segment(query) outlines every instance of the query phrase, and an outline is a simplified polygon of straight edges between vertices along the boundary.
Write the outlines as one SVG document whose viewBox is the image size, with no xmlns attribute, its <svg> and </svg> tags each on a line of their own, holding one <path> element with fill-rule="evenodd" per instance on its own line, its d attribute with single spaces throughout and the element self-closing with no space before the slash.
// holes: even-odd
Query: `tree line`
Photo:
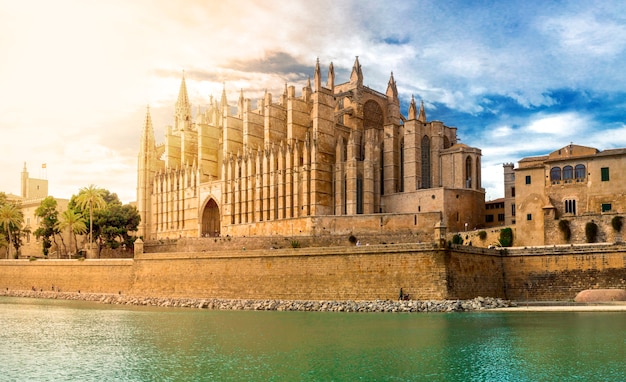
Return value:
<svg viewBox="0 0 626 382">
<path fill-rule="evenodd" d="M 84 244 L 94 243 L 99 258 L 104 248 L 116 249 L 120 247 L 131 249 L 136 238 L 135 233 L 141 218 L 136 208 L 128 204 L 123 205 L 116 194 L 104 189 L 91 185 L 79 190 L 78 194 L 72 196 L 65 211 L 60 212 L 57 200 L 51 196 L 45 197 L 35 211 L 35 215 L 39 221 L 38 227 L 31 233 L 41 241 L 43 256 L 47 258 L 53 245 L 60 249 L 65 256 L 84 256 L 79 243 L 79 235 L 88 235 Z M 24 216 L 18 203 L 7 200 L 6 195 L 0 193 L 0 247 L 6 247 L 6 258 L 17 258 L 24 238 L 31 234 L 29 227 L 24 227 Z M 63 233 L 68 239 L 66 244 Z"/>
</svg>

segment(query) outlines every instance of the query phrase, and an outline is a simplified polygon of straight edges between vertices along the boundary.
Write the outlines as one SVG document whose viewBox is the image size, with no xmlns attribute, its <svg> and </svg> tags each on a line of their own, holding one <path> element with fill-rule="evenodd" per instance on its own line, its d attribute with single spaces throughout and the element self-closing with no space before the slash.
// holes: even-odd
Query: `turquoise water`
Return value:
<svg viewBox="0 0 626 382">
<path fill-rule="evenodd" d="M 0 381 L 360 381 L 617 381 L 626 379 L 626 313 L 556 312 L 524 312 L 424 313 L 420 314 L 221 311 L 124 307 L 78 302 L 0 297 Z"/>
</svg>

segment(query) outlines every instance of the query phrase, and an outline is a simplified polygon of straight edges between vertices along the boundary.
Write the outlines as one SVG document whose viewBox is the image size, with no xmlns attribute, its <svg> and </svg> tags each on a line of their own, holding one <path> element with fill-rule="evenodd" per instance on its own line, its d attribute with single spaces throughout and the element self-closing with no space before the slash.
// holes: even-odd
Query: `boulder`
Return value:
<svg viewBox="0 0 626 382">
<path fill-rule="evenodd" d="M 620 289 L 591 289 L 579 292 L 575 298 L 575 302 L 589 303 L 602 302 L 622 301 L 626 301 L 626 290 Z"/>
</svg>

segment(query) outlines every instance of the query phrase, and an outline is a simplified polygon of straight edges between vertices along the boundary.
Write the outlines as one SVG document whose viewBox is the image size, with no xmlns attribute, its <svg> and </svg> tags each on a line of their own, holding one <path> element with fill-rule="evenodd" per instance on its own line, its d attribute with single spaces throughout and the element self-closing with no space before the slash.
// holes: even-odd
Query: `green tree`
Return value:
<svg viewBox="0 0 626 382">
<path fill-rule="evenodd" d="M 93 242 L 93 212 L 106 207 L 107 203 L 104 198 L 105 190 L 97 187 L 93 184 L 89 186 L 81 189 L 75 199 L 76 205 L 82 210 L 89 209 L 89 240 L 90 246 Z"/>
<path fill-rule="evenodd" d="M 125 245 L 131 249 L 135 239 L 136 238 L 130 234 L 136 231 L 140 220 L 140 216 L 135 206 L 123 205 L 115 193 L 111 193 L 107 190 L 102 189 L 101 195 L 105 203 L 104 207 L 98 209 L 93 211 L 93 215 L 91 231 L 98 246 L 98 257 L 104 247 L 116 249 L 121 245 Z M 79 196 L 71 198 L 68 208 L 74 208 L 78 212 L 82 212 L 82 208 L 76 201 Z"/>
<path fill-rule="evenodd" d="M 10 254 L 11 244 L 15 247 L 16 251 L 15 258 L 17 258 L 21 241 L 20 235 L 23 222 L 23 212 L 13 203 L 9 202 L 5 202 L 0 208 L 0 227 L 8 239 L 7 242 L 7 246 L 6 259 L 10 258 Z"/>
<path fill-rule="evenodd" d="M 40 225 L 34 232 L 35 237 L 42 239 L 42 251 L 44 256 L 47 257 L 53 242 L 56 244 L 55 236 L 60 233 L 58 226 L 58 219 L 57 202 L 51 195 L 42 200 L 39 207 L 35 211 L 35 215 L 40 218 Z"/>
<path fill-rule="evenodd" d="M 511 228 L 507 227 L 500 230 L 500 236 L 498 241 L 501 247 L 511 247 L 513 243 L 513 232 Z"/>
<path fill-rule="evenodd" d="M 69 208 L 62 213 L 60 219 L 58 223 L 58 229 L 61 231 L 68 229 L 69 233 L 70 243 L 70 253 L 72 248 L 72 238 L 74 239 L 75 253 L 78 253 L 78 244 L 76 238 L 76 234 L 83 234 L 87 232 L 86 221 L 82 215 L 82 214 L 77 212 Z M 70 255 L 68 252 L 68 259 Z"/>
</svg>

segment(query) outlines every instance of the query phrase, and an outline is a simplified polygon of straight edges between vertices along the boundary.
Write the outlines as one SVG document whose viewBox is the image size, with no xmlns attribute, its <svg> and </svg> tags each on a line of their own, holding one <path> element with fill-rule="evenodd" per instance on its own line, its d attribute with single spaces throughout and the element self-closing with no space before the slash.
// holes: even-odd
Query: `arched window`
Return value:
<svg viewBox="0 0 626 382">
<path fill-rule="evenodd" d="M 400 142 L 399 155 L 399 183 L 398 191 L 403 193 L 404 189 L 404 139 L 402 138 Z"/>
<path fill-rule="evenodd" d="M 568 214 L 576 214 L 576 200 L 572 200 L 574 199 L 570 200 L 565 200 L 565 213 Z"/>
<path fill-rule="evenodd" d="M 557 184 L 560 183 L 561 177 L 561 168 L 559 167 L 553 167 L 550 172 L 550 179 L 553 184 Z"/>
<path fill-rule="evenodd" d="M 384 195 L 384 191 L 385 175 L 384 168 L 385 164 L 384 159 L 384 143 L 381 143 L 380 158 L 380 195 Z"/>
<path fill-rule="evenodd" d="M 565 183 L 571 183 L 571 182 L 573 178 L 573 167 L 569 165 L 568 165 L 564 167 L 563 168 L 563 179 Z"/>
<path fill-rule="evenodd" d="M 471 188 L 472 186 L 472 162 L 471 157 L 467 156 L 465 163 L 465 187 L 467 188 Z"/>
<path fill-rule="evenodd" d="M 431 165 L 430 156 L 431 158 L 430 149 L 430 141 L 429 137 L 425 135 L 422 139 L 421 146 L 421 155 L 422 163 L 421 167 L 422 173 L 422 184 L 421 188 L 431 188 Z"/>
<path fill-rule="evenodd" d="M 361 176 L 359 176 L 361 175 L 357 176 L 357 180 L 356 187 L 357 185 L 356 206 L 356 213 L 359 214 L 363 214 L 364 209 L 363 208 L 363 180 Z"/>
<path fill-rule="evenodd" d="M 575 178 L 577 182 L 579 182 L 584 181 L 584 180 L 586 177 L 586 170 L 585 165 L 581 164 L 577 164 L 575 167 Z"/>
</svg>

